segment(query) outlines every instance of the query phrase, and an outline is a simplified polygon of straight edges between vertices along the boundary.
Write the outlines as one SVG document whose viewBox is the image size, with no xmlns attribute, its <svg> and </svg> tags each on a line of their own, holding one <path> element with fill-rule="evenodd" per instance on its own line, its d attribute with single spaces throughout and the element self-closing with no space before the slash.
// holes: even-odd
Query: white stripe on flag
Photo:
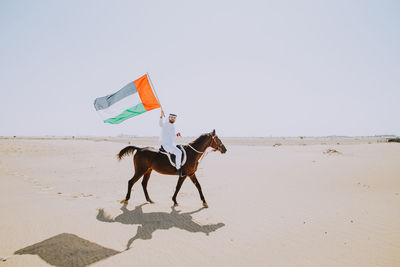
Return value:
<svg viewBox="0 0 400 267">
<path fill-rule="evenodd" d="M 138 93 L 134 93 L 124 98 L 112 105 L 105 109 L 99 110 L 97 111 L 100 116 L 101 116 L 103 120 L 117 116 L 125 110 L 131 108 L 140 103 L 141 103 L 140 97 L 139 97 Z"/>
</svg>

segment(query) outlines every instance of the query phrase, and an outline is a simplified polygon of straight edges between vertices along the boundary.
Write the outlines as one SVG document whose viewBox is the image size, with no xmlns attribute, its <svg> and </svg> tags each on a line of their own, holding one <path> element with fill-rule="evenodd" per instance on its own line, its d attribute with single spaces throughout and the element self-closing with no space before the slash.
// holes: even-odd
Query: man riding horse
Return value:
<svg viewBox="0 0 400 267">
<path fill-rule="evenodd" d="M 131 192 L 133 185 L 143 176 L 142 185 L 146 200 L 151 203 L 153 203 L 147 191 L 147 185 L 153 170 L 161 174 L 170 175 L 176 175 L 177 170 L 170 162 L 166 155 L 153 147 L 139 147 L 131 145 L 124 148 L 118 153 L 117 158 L 119 160 L 128 155 L 133 155 L 133 160 L 135 172 L 133 177 L 128 182 L 128 188 L 126 196 L 121 202 L 127 204 L 131 196 Z M 204 156 L 206 149 L 210 147 L 215 151 L 219 151 L 225 154 L 227 150 L 222 142 L 219 138 L 214 130 L 211 132 L 202 134 L 195 140 L 181 147 L 186 151 L 186 163 L 179 168 L 184 169 L 185 174 L 179 177 L 172 199 L 174 203 L 174 206 L 178 205 L 177 199 L 177 195 L 185 179 L 188 176 L 198 190 L 204 207 L 208 207 L 199 182 L 195 174 L 198 167 L 200 158 Z M 172 140 L 175 135 L 175 130 L 171 121 L 174 121 L 174 118 L 170 118 L 171 122 L 163 122 L 163 131 L 166 124 L 173 129 L 169 129 L 169 136 Z M 167 143 L 173 147 L 173 143 Z M 178 153 L 177 158 L 178 160 L 180 158 Z"/>
<path fill-rule="evenodd" d="M 176 145 L 174 141 L 176 135 L 175 131 L 175 127 L 174 124 L 176 120 L 176 114 L 169 114 L 168 120 L 166 121 L 163 120 L 164 114 L 163 110 L 161 110 L 161 114 L 159 122 L 159 125 L 162 129 L 160 139 L 160 143 L 164 150 L 170 153 L 175 155 L 175 161 L 177 172 L 180 177 L 186 176 L 185 175 L 181 167 L 182 163 L 182 151 L 176 147 Z M 177 136 L 180 136 L 179 132 Z"/>
</svg>

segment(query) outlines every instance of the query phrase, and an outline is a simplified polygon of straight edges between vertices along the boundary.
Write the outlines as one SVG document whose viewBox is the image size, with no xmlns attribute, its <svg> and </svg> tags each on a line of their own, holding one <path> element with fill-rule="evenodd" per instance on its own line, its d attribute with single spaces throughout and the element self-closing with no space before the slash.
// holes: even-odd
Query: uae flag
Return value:
<svg viewBox="0 0 400 267">
<path fill-rule="evenodd" d="M 159 102 L 154 94 L 150 84 L 148 75 L 147 74 L 130 83 L 115 93 L 95 99 L 94 106 L 96 110 L 103 119 L 104 123 L 119 124 L 127 119 L 138 115 L 150 110 L 155 109 L 160 107 Z"/>
</svg>

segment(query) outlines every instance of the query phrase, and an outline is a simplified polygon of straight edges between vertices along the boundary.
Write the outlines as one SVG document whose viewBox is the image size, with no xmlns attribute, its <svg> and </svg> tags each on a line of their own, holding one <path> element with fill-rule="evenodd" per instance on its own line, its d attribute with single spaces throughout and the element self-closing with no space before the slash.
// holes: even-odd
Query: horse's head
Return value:
<svg viewBox="0 0 400 267">
<path fill-rule="evenodd" d="M 212 140 L 210 144 L 210 148 L 211 147 L 216 150 L 220 151 L 223 155 L 224 152 L 225 154 L 227 150 L 226 148 L 222 142 L 216 134 L 215 129 L 210 133 Z"/>
</svg>

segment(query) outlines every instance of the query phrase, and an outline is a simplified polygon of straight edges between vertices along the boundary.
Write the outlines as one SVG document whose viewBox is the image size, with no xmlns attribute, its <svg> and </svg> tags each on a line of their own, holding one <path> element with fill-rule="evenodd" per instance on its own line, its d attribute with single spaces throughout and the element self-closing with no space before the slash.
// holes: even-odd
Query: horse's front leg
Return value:
<svg viewBox="0 0 400 267">
<path fill-rule="evenodd" d="M 178 206 L 178 204 L 176 200 L 177 195 L 183 183 L 186 178 L 186 176 L 182 176 L 184 177 L 179 177 L 176 187 L 176 189 L 174 194 L 172 198 L 172 199 L 174 203 L 173 207 L 174 206 Z"/>
<path fill-rule="evenodd" d="M 207 204 L 203 194 L 202 191 L 201 186 L 197 179 L 195 174 L 193 174 L 189 176 L 191 180 L 194 184 L 198 190 L 200 195 L 200 197 L 203 202 L 203 206 L 206 208 L 208 208 L 208 204 Z"/>
</svg>

